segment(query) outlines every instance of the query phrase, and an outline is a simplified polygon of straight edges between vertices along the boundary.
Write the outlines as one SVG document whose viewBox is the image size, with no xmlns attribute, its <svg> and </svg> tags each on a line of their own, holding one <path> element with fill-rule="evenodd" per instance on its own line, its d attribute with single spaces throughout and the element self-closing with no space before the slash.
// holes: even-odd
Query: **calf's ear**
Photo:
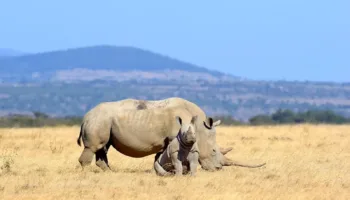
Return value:
<svg viewBox="0 0 350 200">
<path fill-rule="evenodd" d="M 181 127 L 182 125 L 182 121 L 181 117 L 177 116 L 176 115 L 176 120 Z"/>
</svg>

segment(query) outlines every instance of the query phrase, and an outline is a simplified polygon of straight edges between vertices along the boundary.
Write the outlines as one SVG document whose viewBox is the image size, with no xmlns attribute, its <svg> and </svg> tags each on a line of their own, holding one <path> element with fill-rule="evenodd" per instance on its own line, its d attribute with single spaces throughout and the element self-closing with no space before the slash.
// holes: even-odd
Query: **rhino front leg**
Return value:
<svg viewBox="0 0 350 200">
<path fill-rule="evenodd" d="M 182 163 L 178 158 L 178 152 L 175 152 L 171 154 L 172 165 L 173 163 L 175 170 L 175 175 L 178 176 L 182 176 L 183 172 L 183 168 Z"/>
<path fill-rule="evenodd" d="M 196 176 L 197 167 L 198 165 L 199 153 L 197 152 L 190 152 L 188 158 L 190 169 L 190 176 Z"/>
</svg>

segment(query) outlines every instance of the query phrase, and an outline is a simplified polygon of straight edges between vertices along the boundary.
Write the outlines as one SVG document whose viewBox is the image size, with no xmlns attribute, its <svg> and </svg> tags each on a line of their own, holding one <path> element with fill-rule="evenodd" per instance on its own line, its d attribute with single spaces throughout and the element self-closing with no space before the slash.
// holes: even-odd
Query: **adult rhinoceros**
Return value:
<svg viewBox="0 0 350 200">
<path fill-rule="evenodd" d="M 223 155 L 232 150 L 232 148 L 225 149 L 219 148 L 216 142 L 216 132 L 215 127 L 219 125 L 220 121 L 214 122 L 211 117 L 207 117 L 203 110 L 193 103 L 187 100 L 180 98 L 174 97 L 161 100 L 149 101 L 133 99 L 126 99 L 119 101 L 101 103 L 87 112 L 83 119 L 80 133 L 77 142 L 81 146 L 80 138 L 82 137 L 84 145 L 84 149 L 79 159 L 79 161 L 83 167 L 91 163 L 94 153 L 96 156 L 96 165 L 105 170 L 109 168 L 107 156 L 107 152 L 111 144 L 117 150 L 126 156 L 135 157 L 143 157 L 154 154 L 162 150 L 164 146 L 164 141 L 166 137 L 174 137 L 177 133 L 169 124 L 175 123 L 176 116 L 181 114 L 180 118 L 199 116 L 196 125 L 197 131 L 196 135 L 200 152 L 199 159 L 199 163 L 204 170 L 214 171 L 222 168 L 222 166 L 228 166 L 259 167 L 265 164 L 253 165 L 248 165 L 235 163 Z M 163 109 L 170 109 L 177 112 L 169 112 L 166 117 L 154 118 L 157 121 L 149 121 L 151 113 L 168 112 Z M 185 110 L 190 114 L 185 114 Z"/>
</svg>

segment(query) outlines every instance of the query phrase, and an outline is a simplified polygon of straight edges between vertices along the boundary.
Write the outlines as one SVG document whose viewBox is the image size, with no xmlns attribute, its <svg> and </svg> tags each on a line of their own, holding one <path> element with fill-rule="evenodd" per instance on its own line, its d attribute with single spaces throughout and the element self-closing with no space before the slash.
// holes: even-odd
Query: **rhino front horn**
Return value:
<svg viewBox="0 0 350 200">
<path fill-rule="evenodd" d="M 265 162 L 260 164 L 244 164 L 239 162 L 233 161 L 231 159 L 224 157 L 223 164 L 223 166 L 238 166 L 252 168 L 256 168 L 261 167 L 265 165 L 267 164 Z"/>
</svg>

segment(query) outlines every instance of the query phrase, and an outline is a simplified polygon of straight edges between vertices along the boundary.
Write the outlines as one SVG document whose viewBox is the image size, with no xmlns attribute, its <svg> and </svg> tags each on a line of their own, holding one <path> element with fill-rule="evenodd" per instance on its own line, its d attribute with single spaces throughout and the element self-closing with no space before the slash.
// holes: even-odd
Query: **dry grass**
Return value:
<svg viewBox="0 0 350 200">
<path fill-rule="evenodd" d="M 79 128 L 75 127 L 24 129 L 0 129 L 0 199 L 191 199 L 318 199 L 350 199 L 350 126 L 321 126 L 303 125 L 301 126 L 257 127 L 222 127 L 218 129 L 217 138 L 220 145 L 226 147 L 231 146 L 235 149 L 226 155 L 236 160 L 245 161 L 266 161 L 267 165 L 261 168 L 253 169 L 238 167 L 225 167 L 222 171 L 213 173 L 202 171 L 199 167 L 197 177 L 162 178 L 155 175 L 152 170 L 152 164 L 153 156 L 137 159 L 123 156 L 111 148 L 109 154 L 109 160 L 114 172 L 103 172 L 93 164 L 86 171 L 82 172 L 77 160 L 83 148 L 76 145 Z"/>
</svg>

